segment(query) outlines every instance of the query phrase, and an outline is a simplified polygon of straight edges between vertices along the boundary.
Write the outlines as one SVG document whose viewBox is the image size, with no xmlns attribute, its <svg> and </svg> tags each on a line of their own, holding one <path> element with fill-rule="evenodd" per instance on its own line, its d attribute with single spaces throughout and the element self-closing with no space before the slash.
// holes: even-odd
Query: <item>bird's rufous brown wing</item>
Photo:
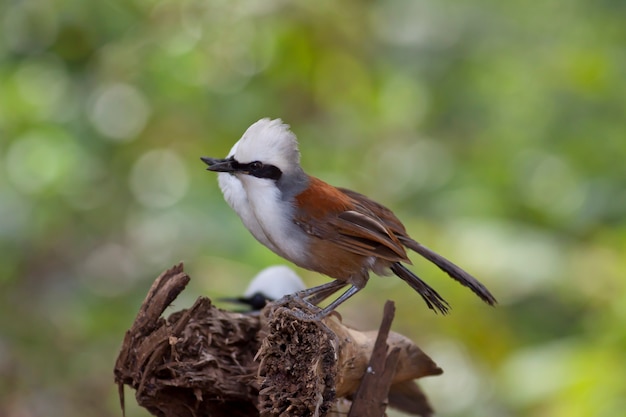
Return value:
<svg viewBox="0 0 626 417">
<path fill-rule="evenodd" d="M 393 262 L 408 262 L 406 252 L 398 240 L 393 234 L 389 233 L 380 221 L 356 211 L 345 211 L 331 218 L 319 219 L 301 214 L 296 216 L 295 221 L 305 232 L 318 238 L 335 243 L 340 248 L 364 256 L 373 256 Z"/>
<path fill-rule="evenodd" d="M 340 191 L 353 200 L 358 202 L 370 211 L 377 214 L 378 217 L 393 234 L 398 237 L 409 237 L 404 226 L 401 222 L 390 209 L 360 193 L 344 188 L 338 188 Z"/>
<path fill-rule="evenodd" d="M 404 246 L 384 222 L 370 210 L 352 199 L 337 188 L 330 186 L 315 178 L 311 177 L 311 182 L 307 190 L 296 197 L 298 209 L 295 214 L 294 220 L 306 233 L 327 241 L 331 241 L 341 248 L 350 252 L 365 256 L 373 256 L 393 262 L 409 262 Z"/>
</svg>

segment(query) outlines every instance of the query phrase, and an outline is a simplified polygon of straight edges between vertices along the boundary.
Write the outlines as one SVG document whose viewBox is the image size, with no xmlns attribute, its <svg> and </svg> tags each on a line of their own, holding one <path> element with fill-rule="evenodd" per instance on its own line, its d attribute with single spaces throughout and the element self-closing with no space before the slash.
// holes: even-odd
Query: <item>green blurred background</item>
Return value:
<svg viewBox="0 0 626 417">
<path fill-rule="evenodd" d="M 183 259 L 193 282 L 173 308 L 185 308 L 200 294 L 216 297 L 240 293 L 259 269 L 283 261 L 253 240 L 223 200 L 213 173 L 207 173 L 198 156 L 224 156 L 249 125 L 261 117 L 282 117 L 299 137 L 304 169 L 324 180 L 363 192 L 393 208 L 415 238 L 456 261 L 481 279 L 501 302 L 495 309 L 482 304 L 475 296 L 414 255 L 415 269 L 454 306 L 450 316 L 435 316 L 401 280 L 373 278 L 367 288 L 340 308 L 346 322 L 364 330 L 378 327 L 385 299 L 397 301 L 394 329 L 411 337 L 444 368 L 446 374 L 422 382 L 440 416 L 618 416 L 626 409 L 626 31 L 626 2 L 613 0 L 587 1 L 500 2 L 487 0 L 296 1 L 4 0 L 0 8 L 0 416 L 120 416 L 112 369 L 121 341 L 153 279 L 162 270 Z M 147 416 L 127 390 L 128 416 Z M 308 285 L 323 283 L 327 278 L 299 270 Z"/>
</svg>

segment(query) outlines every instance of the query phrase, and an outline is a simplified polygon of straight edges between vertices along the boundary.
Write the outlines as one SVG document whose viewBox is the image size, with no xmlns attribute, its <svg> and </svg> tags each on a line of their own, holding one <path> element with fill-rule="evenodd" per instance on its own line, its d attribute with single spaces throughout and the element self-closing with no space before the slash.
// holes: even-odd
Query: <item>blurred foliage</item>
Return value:
<svg viewBox="0 0 626 417">
<path fill-rule="evenodd" d="M 283 262 L 251 238 L 221 197 L 214 175 L 206 172 L 198 156 L 224 156 L 250 123 L 267 116 L 283 118 L 299 136 L 305 170 L 330 182 L 362 191 L 394 209 L 415 237 L 474 272 L 502 302 L 495 310 L 481 304 L 475 297 L 415 256 L 415 268 L 455 307 L 448 317 L 435 316 L 400 280 L 372 278 L 369 286 L 340 309 L 346 321 L 362 328 L 377 328 L 385 298 L 397 300 L 395 329 L 413 338 L 447 371 L 443 376 L 422 382 L 441 416 L 617 416 L 626 408 L 626 128 L 626 3 L 612 0 L 522 2 L 428 0 L 346 1 L 111 0 L 98 3 L 75 0 L 8 1 L 0 3 L 0 416 L 120 416 L 111 373 L 119 345 L 155 275 L 182 259 L 193 278 L 191 287 L 174 308 L 182 308 L 200 294 L 219 296 L 242 292 L 247 282 L 261 267 Z M 129 415 L 144 416 L 127 390 Z M 327 279 L 299 270 L 310 286 Z"/>
</svg>

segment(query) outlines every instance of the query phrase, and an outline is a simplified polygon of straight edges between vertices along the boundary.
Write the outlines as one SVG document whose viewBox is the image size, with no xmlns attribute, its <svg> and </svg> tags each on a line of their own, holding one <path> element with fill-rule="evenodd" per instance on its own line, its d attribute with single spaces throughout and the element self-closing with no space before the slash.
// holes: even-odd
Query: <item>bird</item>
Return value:
<svg viewBox="0 0 626 417">
<path fill-rule="evenodd" d="M 220 301 L 223 301 L 247 305 L 253 311 L 260 311 L 269 302 L 277 300 L 287 295 L 296 293 L 307 288 L 299 276 L 290 268 L 284 265 L 274 265 L 264 269 L 254 276 L 244 293 L 242 297 L 228 298 L 221 298 Z"/>
<path fill-rule="evenodd" d="M 407 253 L 408 248 L 431 262 L 461 284 L 467 287 L 486 303 L 493 306 L 498 302 L 485 286 L 470 274 L 439 254 L 411 238 L 402 223 L 390 209 L 358 192 L 334 186 L 306 173 L 301 166 L 298 142 L 290 127 L 280 119 L 263 118 L 252 124 L 232 147 L 226 158 L 201 157 L 208 170 L 218 173 L 218 184 L 227 203 L 237 214 L 244 225 L 257 240 L 275 253 L 302 268 L 323 274 L 335 280 L 296 293 L 297 298 L 311 308 L 315 307 L 314 313 L 300 312 L 297 317 L 313 321 L 323 319 L 340 305 L 365 287 L 371 272 L 380 276 L 395 275 L 404 281 L 421 296 L 429 309 L 442 314 L 448 313 L 450 305 L 440 294 L 406 266 L 412 264 Z M 322 309 L 315 306 L 346 286 L 346 290 Z"/>
</svg>

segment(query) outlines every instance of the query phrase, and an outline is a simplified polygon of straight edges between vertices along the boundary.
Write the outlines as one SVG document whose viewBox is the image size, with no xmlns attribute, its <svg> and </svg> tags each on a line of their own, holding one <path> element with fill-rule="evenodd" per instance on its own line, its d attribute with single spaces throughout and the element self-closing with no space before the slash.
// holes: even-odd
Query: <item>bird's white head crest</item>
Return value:
<svg viewBox="0 0 626 417">
<path fill-rule="evenodd" d="M 256 293 L 260 293 L 272 300 L 277 300 L 288 294 L 292 294 L 296 292 L 304 290 L 306 287 L 298 275 L 289 267 L 282 265 L 276 265 L 264 269 L 253 278 L 245 292 L 243 297 L 251 297 Z"/>
<path fill-rule="evenodd" d="M 291 132 L 288 125 L 283 123 L 281 119 L 273 119 L 265 118 L 256 122 L 249 127 L 238 142 L 233 146 L 228 156 L 232 156 L 240 163 L 249 163 L 255 161 L 259 161 L 265 164 L 270 164 L 275 166 L 284 172 L 299 168 L 300 164 L 300 155 L 296 136 Z"/>
</svg>

